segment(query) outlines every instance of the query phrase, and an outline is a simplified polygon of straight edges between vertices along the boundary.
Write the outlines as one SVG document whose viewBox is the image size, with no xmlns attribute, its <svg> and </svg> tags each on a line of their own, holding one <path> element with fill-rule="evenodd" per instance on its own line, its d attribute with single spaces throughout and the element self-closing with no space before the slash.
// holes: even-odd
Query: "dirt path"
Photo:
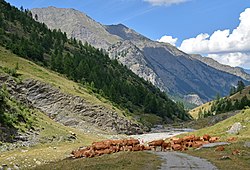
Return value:
<svg viewBox="0 0 250 170">
<path fill-rule="evenodd" d="M 217 170 L 217 169 L 214 165 L 207 161 L 207 160 L 192 156 L 183 153 L 175 152 L 153 152 L 156 154 L 160 156 L 164 161 L 161 167 L 161 170 Z"/>
</svg>

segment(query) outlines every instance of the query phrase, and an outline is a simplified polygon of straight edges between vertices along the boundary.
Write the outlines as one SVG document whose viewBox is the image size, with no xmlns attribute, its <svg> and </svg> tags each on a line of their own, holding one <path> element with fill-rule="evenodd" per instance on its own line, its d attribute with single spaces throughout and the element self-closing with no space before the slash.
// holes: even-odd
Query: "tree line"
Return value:
<svg viewBox="0 0 250 170">
<path fill-rule="evenodd" d="M 230 91 L 230 96 L 228 97 L 224 97 L 222 98 L 218 96 L 216 100 L 210 103 L 211 107 L 209 110 L 203 110 L 203 112 L 200 108 L 198 115 L 199 119 L 200 118 L 211 116 L 236 110 L 241 110 L 248 106 L 250 107 L 250 99 L 248 99 L 247 95 L 245 95 L 241 98 L 237 99 L 231 99 L 230 97 L 238 92 L 241 94 L 245 87 L 245 85 L 242 81 L 238 81 L 237 86 L 238 87 L 232 87 Z M 250 90 L 248 93 L 250 94 Z"/>
</svg>

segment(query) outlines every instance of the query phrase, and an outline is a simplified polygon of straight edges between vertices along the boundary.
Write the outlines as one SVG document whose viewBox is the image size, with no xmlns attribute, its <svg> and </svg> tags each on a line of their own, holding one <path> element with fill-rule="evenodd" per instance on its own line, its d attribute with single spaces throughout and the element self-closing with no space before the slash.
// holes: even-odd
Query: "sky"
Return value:
<svg viewBox="0 0 250 170">
<path fill-rule="evenodd" d="M 82 11 L 95 20 L 103 24 L 108 25 L 121 23 L 148 37 L 153 40 L 170 43 L 183 51 L 187 53 L 198 53 L 212 58 L 224 64 L 230 65 L 235 67 L 238 66 L 245 68 L 250 69 L 250 0 L 59 0 L 6 0 L 11 4 L 17 7 L 23 6 L 26 9 L 45 7 L 52 6 L 66 8 L 73 8 Z"/>
</svg>

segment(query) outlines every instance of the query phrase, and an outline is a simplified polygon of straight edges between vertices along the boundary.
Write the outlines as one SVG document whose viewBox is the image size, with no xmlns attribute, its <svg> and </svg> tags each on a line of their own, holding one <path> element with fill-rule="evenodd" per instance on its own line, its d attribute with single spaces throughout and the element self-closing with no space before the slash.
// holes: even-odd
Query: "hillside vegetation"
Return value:
<svg viewBox="0 0 250 170">
<path fill-rule="evenodd" d="M 233 87 L 230 92 L 230 96 L 225 97 L 221 98 L 218 96 L 216 100 L 206 103 L 196 108 L 189 111 L 189 113 L 192 117 L 196 119 L 206 117 L 211 116 L 236 110 L 241 110 L 245 108 L 246 106 L 250 106 L 250 86 L 245 87 L 244 83 L 240 81 L 239 80 L 237 89 Z"/>
<path fill-rule="evenodd" d="M 81 42 L 74 39 L 67 39 L 67 35 L 59 30 L 49 30 L 45 24 L 40 24 L 32 19 L 32 15 L 30 11 L 21 9 L 22 11 L 1 0 L 0 7 L 0 44 L 19 56 L 36 62 L 41 65 L 51 69 L 64 75 L 76 82 L 78 82 L 92 90 L 93 93 L 98 93 L 103 97 L 113 102 L 114 105 L 127 110 L 127 112 L 140 115 L 143 113 L 152 113 L 165 119 L 167 118 L 173 120 L 180 119 L 184 120 L 188 118 L 183 108 L 173 102 L 162 92 L 149 83 L 140 78 L 125 67 L 121 65 L 115 60 L 110 60 L 104 51 L 94 48 L 87 43 L 83 44 Z"/>
</svg>

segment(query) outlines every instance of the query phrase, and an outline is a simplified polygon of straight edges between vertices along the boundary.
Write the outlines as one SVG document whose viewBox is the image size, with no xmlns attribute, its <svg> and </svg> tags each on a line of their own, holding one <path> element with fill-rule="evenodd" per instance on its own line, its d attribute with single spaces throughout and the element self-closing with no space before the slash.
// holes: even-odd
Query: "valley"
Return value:
<svg viewBox="0 0 250 170">
<path fill-rule="evenodd" d="M 53 7 L 26 9 L 16 7 L 3 0 L 0 0 L 0 170 L 35 169 L 39 170 L 60 169 L 150 169 L 198 169 L 247 170 L 250 163 L 250 89 L 249 83 L 250 75 L 242 69 L 221 64 L 210 58 L 205 58 L 198 54 L 187 54 L 169 43 L 158 42 L 149 38 L 122 24 L 105 25 L 96 21 L 83 12 L 70 8 L 63 8 Z M 83 154 L 78 157 L 74 154 L 85 150 L 93 155 L 87 156 Z M 94 145 L 99 142 L 101 149 Z M 215 146 L 206 146 L 210 144 Z"/>
</svg>

